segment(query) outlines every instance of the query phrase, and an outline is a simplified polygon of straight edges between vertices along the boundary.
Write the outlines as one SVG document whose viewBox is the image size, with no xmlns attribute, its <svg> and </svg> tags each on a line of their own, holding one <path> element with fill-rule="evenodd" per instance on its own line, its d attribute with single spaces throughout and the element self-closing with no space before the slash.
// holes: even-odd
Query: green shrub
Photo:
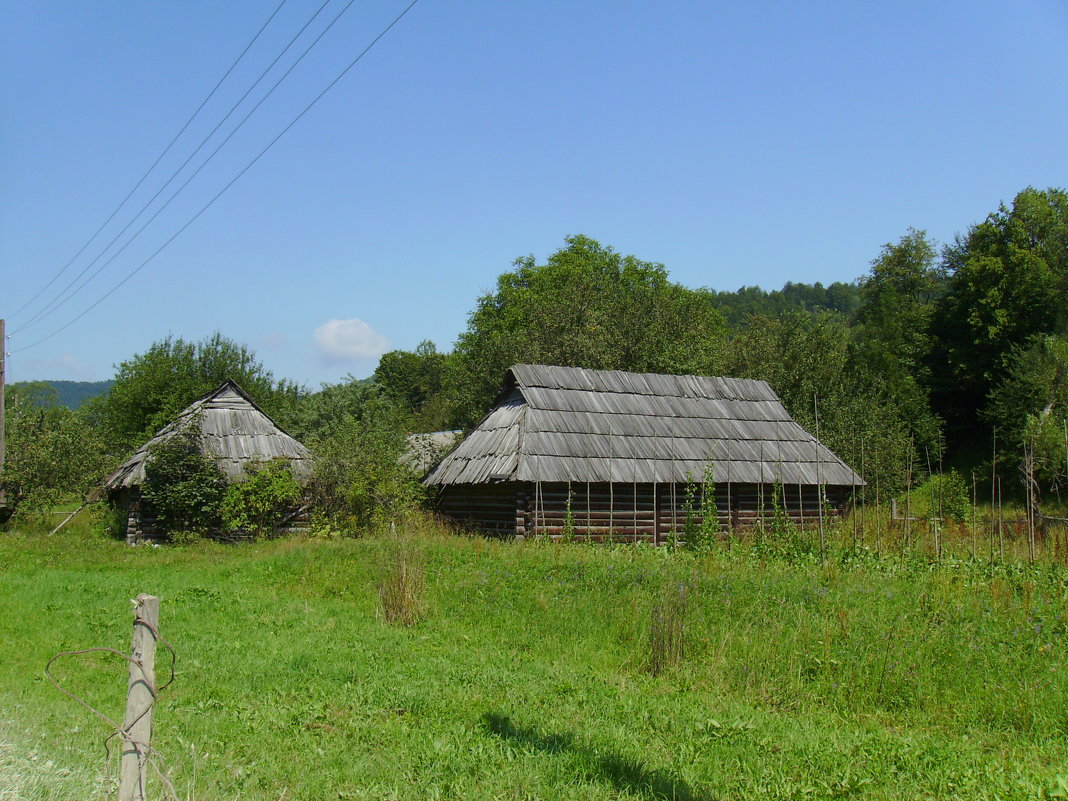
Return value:
<svg viewBox="0 0 1068 801">
<path fill-rule="evenodd" d="M 373 397 L 361 410 L 361 416 L 347 415 L 317 445 L 315 471 L 309 489 L 318 524 L 352 534 L 369 530 L 406 516 L 418 507 L 425 493 L 412 470 L 400 461 L 406 445 L 404 419 L 391 404 Z"/>
<path fill-rule="evenodd" d="M 204 532 L 217 528 L 220 522 L 220 508 L 227 489 L 227 480 L 213 460 L 203 455 L 200 449 L 200 427 L 198 421 L 192 420 L 173 435 L 150 447 L 145 470 L 145 481 L 142 487 L 142 495 L 146 511 L 156 517 L 158 527 L 165 533 L 194 530 Z"/>
<path fill-rule="evenodd" d="M 203 541 L 203 533 L 196 531 L 191 531 L 184 530 L 180 531 L 173 531 L 170 535 L 172 545 L 185 546 L 191 546 Z"/>
<path fill-rule="evenodd" d="M 302 494 L 302 488 L 293 476 L 288 462 L 282 458 L 265 462 L 251 462 L 246 465 L 244 479 L 233 483 L 228 487 L 221 503 L 221 515 L 225 527 L 230 530 L 246 530 L 256 536 L 263 536 L 269 533 L 282 522 L 284 515 L 300 502 Z"/>
<path fill-rule="evenodd" d="M 970 490 L 963 477 L 953 469 L 941 475 L 933 475 L 913 490 L 909 497 L 910 514 L 914 517 L 952 519 L 959 522 L 964 520 L 969 516 L 971 505 Z"/>
</svg>

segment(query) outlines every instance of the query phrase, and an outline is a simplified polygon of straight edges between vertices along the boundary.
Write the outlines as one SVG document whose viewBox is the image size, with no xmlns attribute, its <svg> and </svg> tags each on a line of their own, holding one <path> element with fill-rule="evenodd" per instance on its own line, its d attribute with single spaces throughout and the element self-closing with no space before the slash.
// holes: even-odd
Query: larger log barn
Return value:
<svg viewBox="0 0 1068 801">
<path fill-rule="evenodd" d="M 682 536 L 687 526 L 700 523 L 702 488 L 713 489 L 720 530 L 748 527 L 779 513 L 802 525 L 815 525 L 821 515 L 839 514 L 853 489 L 865 483 L 849 466 L 793 420 L 767 382 L 746 379 L 650 374 L 519 364 L 510 369 L 490 413 L 423 479 L 426 485 L 438 488 L 438 511 L 460 523 L 503 536 L 564 535 L 582 539 L 663 543 Z"/>
</svg>

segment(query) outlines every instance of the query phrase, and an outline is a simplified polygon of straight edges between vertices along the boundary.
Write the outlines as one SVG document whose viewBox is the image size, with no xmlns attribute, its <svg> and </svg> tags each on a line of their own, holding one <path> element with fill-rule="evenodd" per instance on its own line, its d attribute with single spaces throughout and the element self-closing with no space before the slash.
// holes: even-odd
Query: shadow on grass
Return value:
<svg viewBox="0 0 1068 801">
<path fill-rule="evenodd" d="M 618 790 L 638 795 L 643 798 L 671 801 L 712 801 L 712 796 L 693 789 L 684 781 L 668 770 L 650 770 L 639 760 L 629 758 L 617 753 L 604 753 L 576 744 L 573 734 L 543 733 L 533 727 L 516 725 L 509 717 L 495 713 L 487 713 L 482 721 L 489 732 L 517 746 L 552 754 L 571 753 L 581 757 L 608 782 Z"/>
</svg>

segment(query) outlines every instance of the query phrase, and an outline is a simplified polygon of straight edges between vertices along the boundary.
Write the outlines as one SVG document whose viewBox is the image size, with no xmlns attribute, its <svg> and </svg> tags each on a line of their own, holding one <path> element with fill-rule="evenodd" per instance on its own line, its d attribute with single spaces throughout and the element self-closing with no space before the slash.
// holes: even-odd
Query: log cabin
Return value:
<svg viewBox="0 0 1068 801">
<path fill-rule="evenodd" d="M 603 541 L 642 541 L 657 544 L 680 540 L 688 525 L 701 524 L 701 509 L 715 510 L 720 531 L 750 527 L 779 515 L 799 525 L 815 525 L 823 516 L 841 514 L 853 491 L 865 482 L 841 459 L 793 420 L 767 382 L 733 378 L 651 374 L 539 365 L 517 365 L 510 368 L 490 412 L 423 479 L 436 492 L 438 512 L 460 524 L 504 537 L 548 536 Z"/>
</svg>

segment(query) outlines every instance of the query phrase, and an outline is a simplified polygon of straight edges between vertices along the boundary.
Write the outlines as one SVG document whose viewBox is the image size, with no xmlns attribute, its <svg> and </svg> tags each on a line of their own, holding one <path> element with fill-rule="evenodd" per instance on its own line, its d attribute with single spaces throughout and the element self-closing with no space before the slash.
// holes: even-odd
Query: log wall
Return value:
<svg viewBox="0 0 1068 801">
<path fill-rule="evenodd" d="M 511 482 L 492 485 L 453 485 L 442 488 L 437 507 L 444 515 L 464 525 L 499 536 L 570 536 L 579 540 L 663 543 L 683 538 L 687 525 L 701 525 L 702 519 L 701 485 L 622 483 L 609 484 L 563 483 L 522 483 Z M 820 515 L 817 486 L 783 487 L 776 513 L 773 485 L 739 484 L 715 486 L 715 503 L 720 530 L 752 528 L 760 523 L 771 524 L 778 513 L 801 526 L 816 525 Z M 824 515 L 841 515 L 849 488 L 825 487 Z"/>
</svg>

